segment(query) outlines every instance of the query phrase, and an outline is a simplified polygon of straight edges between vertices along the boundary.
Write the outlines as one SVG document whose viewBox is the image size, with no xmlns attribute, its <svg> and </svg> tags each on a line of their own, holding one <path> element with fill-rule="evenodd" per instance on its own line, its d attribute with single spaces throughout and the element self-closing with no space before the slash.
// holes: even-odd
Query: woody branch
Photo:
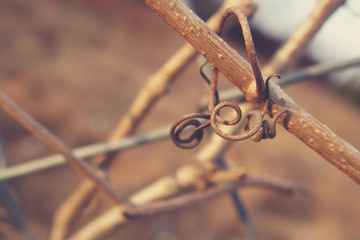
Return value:
<svg viewBox="0 0 360 240">
<path fill-rule="evenodd" d="M 247 62 L 234 50 L 215 33 L 198 17 L 189 9 L 179 1 L 171 0 L 166 1 L 160 0 L 146 0 L 146 3 L 151 7 L 176 31 L 180 34 L 214 66 L 218 68 L 229 80 L 243 92 L 247 100 L 251 102 L 255 107 L 262 108 L 262 103 L 258 101 L 258 96 L 253 72 L 249 63 Z M 286 109 L 290 112 L 286 118 L 282 117 L 278 120 L 288 131 L 294 135 L 336 167 L 355 181 L 360 184 L 360 155 L 359 151 L 338 136 L 295 103 L 277 84 L 270 83 L 270 99 L 272 103 L 271 114 L 275 114 Z"/>
</svg>

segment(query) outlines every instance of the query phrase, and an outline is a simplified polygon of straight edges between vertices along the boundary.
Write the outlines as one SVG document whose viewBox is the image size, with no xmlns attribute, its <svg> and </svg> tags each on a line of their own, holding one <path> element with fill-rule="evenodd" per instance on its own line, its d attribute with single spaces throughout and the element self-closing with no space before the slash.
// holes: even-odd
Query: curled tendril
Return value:
<svg viewBox="0 0 360 240">
<path fill-rule="evenodd" d="M 204 129 L 210 125 L 210 115 L 208 114 L 194 113 L 192 114 L 188 114 L 184 116 L 174 123 L 172 127 L 170 132 L 171 138 L 174 144 L 181 148 L 188 149 L 194 148 L 196 146 L 200 143 L 203 137 L 203 133 Z M 191 126 L 195 127 L 195 128 L 189 136 L 185 138 L 180 137 L 185 130 L 185 129 Z M 204 119 L 208 120 L 203 123 L 202 123 L 197 119 Z"/>
<path fill-rule="evenodd" d="M 254 135 L 253 141 L 258 142 L 262 139 L 266 139 L 270 138 L 271 139 L 275 137 L 276 135 L 276 122 L 281 115 L 284 114 L 288 113 L 288 110 L 284 110 L 280 112 L 279 112 L 274 115 L 274 117 L 269 120 L 263 120 L 261 126 L 258 130 Z M 245 128 L 248 132 L 248 125 L 245 125 Z"/>
<path fill-rule="evenodd" d="M 224 133 L 223 131 L 219 129 L 217 123 L 220 123 L 228 126 L 237 124 L 240 121 L 241 117 L 241 110 L 237 104 L 232 102 L 225 102 L 218 104 L 214 109 L 211 115 L 210 122 L 212 128 L 215 133 L 225 139 L 233 141 L 239 141 L 244 140 L 251 137 L 261 128 L 262 124 L 262 117 L 261 112 L 257 110 L 249 112 L 248 118 L 254 118 L 256 119 L 256 123 L 254 127 L 250 130 L 249 130 L 244 133 L 237 135 L 233 135 Z M 218 121 L 219 116 L 217 116 L 217 112 L 224 107 L 230 107 L 234 109 L 236 111 L 237 115 L 235 119 L 231 121 L 227 121 L 222 119 L 219 119 L 222 121 Z"/>
<path fill-rule="evenodd" d="M 265 80 L 265 97 L 266 97 L 263 111 L 256 110 L 250 111 L 246 117 L 244 128 L 245 132 L 239 135 L 225 134 L 218 126 L 218 124 L 229 125 L 227 126 L 236 125 L 242 119 L 242 112 L 237 103 L 227 101 L 218 103 L 218 97 L 217 90 L 212 89 L 213 94 L 209 96 L 209 101 L 213 101 L 216 105 L 209 104 L 209 114 L 194 113 L 185 115 L 176 122 L 174 124 L 171 129 L 171 137 L 174 143 L 179 147 L 186 149 L 191 149 L 198 145 L 202 140 L 205 128 L 211 125 L 212 130 L 218 135 L 225 139 L 233 141 L 239 141 L 254 137 L 251 139 L 257 142 L 261 140 L 261 139 L 274 138 L 276 134 L 276 122 L 281 115 L 286 114 L 289 110 L 284 110 L 275 114 L 273 117 L 268 120 L 264 118 L 269 107 L 269 82 L 271 78 L 280 76 L 272 75 Z M 234 110 L 236 114 L 235 118 L 231 120 L 225 120 L 219 115 L 222 108 L 230 108 Z M 185 129 L 190 126 L 196 127 L 188 137 L 184 138 L 180 136 Z M 250 128 L 250 122 L 255 119 L 255 124 Z M 197 119 L 202 119 L 207 120 L 202 123 Z M 216 86 L 216 83 L 211 85 Z"/>
<path fill-rule="evenodd" d="M 275 76 L 281 78 L 277 75 L 272 75 L 267 78 L 264 84 L 251 34 L 246 17 L 236 8 L 230 8 L 223 14 L 220 26 L 217 31 L 220 36 L 221 34 L 224 22 L 230 15 L 236 15 L 242 28 L 247 51 L 254 74 L 258 95 L 258 99 L 264 102 L 264 107 L 263 111 L 255 110 L 249 112 L 244 125 L 245 132 L 239 135 L 235 135 L 227 134 L 220 130 L 217 124 L 230 125 L 235 125 L 241 120 L 242 114 L 241 110 L 237 103 L 227 101 L 219 103 L 219 95 L 217 89 L 217 82 L 219 69 L 214 67 L 210 81 L 203 71 L 207 61 L 200 69 L 200 73 L 204 80 L 210 85 L 208 101 L 208 108 L 209 114 L 194 113 L 185 115 L 174 124 L 171 129 L 171 137 L 174 143 L 179 147 L 186 149 L 193 148 L 199 144 L 203 137 L 204 129 L 210 125 L 215 133 L 225 139 L 235 141 L 239 141 L 253 137 L 254 142 L 263 139 L 275 137 L 276 131 L 275 126 L 278 119 L 281 115 L 287 113 L 287 109 L 278 113 L 272 118 L 268 120 L 264 119 L 265 115 L 269 108 L 270 100 L 269 80 Z M 228 121 L 220 117 L 219 113 L 222 108 L 232 108 L 236 113 L 236 117 L 232 120 Z M 189 125 L 195 128 L 189 137 L 183 138 L 180 136 Z M 255 125 L 250 128 L 250 121 L 255 118 Z M 202 123 L 197 119 L 205 119 L 206 121 Z"/>
</svg>

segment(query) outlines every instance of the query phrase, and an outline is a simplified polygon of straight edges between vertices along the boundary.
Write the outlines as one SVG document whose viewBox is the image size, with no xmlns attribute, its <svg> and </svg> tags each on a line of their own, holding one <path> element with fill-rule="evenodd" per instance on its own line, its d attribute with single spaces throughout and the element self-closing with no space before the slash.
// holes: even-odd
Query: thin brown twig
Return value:
<svg viewBox="0 0 360 240">
<path fill-rule="evenodd" d="M 246 207 L 239 192 L 236 190 L 232 190 L 230 193 L 230 197 L 231 197 L 238 216 L 247 235 L 250 240 L 256 240 L 258 239 L 255 227 L 253 223 Z M 229 167 L 227 162 L 225 158 L 224 157 L 220 157 L 217 162 L 219 162 L 218 163 L 222 169 L 228 169 Z"/>
<path fill-rule="evenodd" d="M 318 0 L 317 3 L 310 14 L 293 32 L 288 40 L 274 55 L 267 66 L 264 67 L 263 72 L 267 75 L 282 72 L 292 64 L 293 64 L 296 57 L 306 45 L 312 37 L 323 25 L 336 9 L 340 6 L 345 3 L 345 0 Z"/>
<path fill-rule="evenodd" d="M 258 187 L 275 191 L 287 195 L 291 195 L 297 192 L 305 196 L 309 196 L 308 192 L 303 190 L 303 188 L 291 182 L 282 180 L 263 177 L 243 176 L 246 178 L 238 181 L 231 181 L 224 183 L 218 184 L 205 190 L 200 190 L 174 198 L 151 203 L 143 205 L 134 205 L 126 208 L 123 212 L 125 216 L 131 219 L 151 216 L 177 210 L 192 205 L 214 198 L 234 190 L 240 187 Z"/>
<path fill-rule="evenodd" d="M 107 142 L 102 142 L 88 145 L 74 149 L 72 149 L 74 155 L 80 159 L 84 159 L 95 156 L 99 154 L 115 152 L 139 146 L 145 144 L 165 139 L 169 137 L 169 133 L 170 125 L 168 125 L 140 134 L 129 137 L 123 138 L 115 141 Z M 61 166 L 65 165 L 67 163 L 63 156 L 59 154 L 56 154 L 41 158 L 28 161 L 27 162 L 10 166 L 5 169 L 0 169 L 0 182 L 22 177 L 29 175 L 38 173 L 43 171 L 48 170 Z"/>
<path fill-rule="evenodd" d="M 323 63 L 314 65 L 301 69 L 297 70 L 294 72 L 283 74 L 281 74 L 281 79 L 275 82 L 281 86 L 285 86 L 296 83 L 301 81 L 310 80 L 339 71 L 344 70 L 349 68 L 358 67 L 360 64 L 360 58 L 353 58 L 355 59 L 344 60 L 328 63 Z M 235 87 L 227 89 L 219 91 L 219 98 L 224 101 L 238 99 L 243 102 L 244 98 L 244 94 Z M 208 100 L 208 96 L 204 96 L 199 102 L 198 107 L 199 110 L 202 110 L 206 108 Z M 272 60 L 266 65 L 265 65 L 264 69 L 271 69 Z"/>
<path fill-rule="evenodd" d="M 22 236 L 24 240 L 36 240 L 25 221 L 22 213 L 11 190 L 5 182 L 0 182 L 0 201 L 1 205 L 5 208 L 13 224 L 16 229 Z M 8 168 L 9 160 L 8 155 L 6 149 L 5 142 L 0 131 L 0 170 Z"/>
<path fill-rule="evenodd" d="M 212 169 L 212 166 L 205 164 L 190 163 L 180 167 L 172 176 L 164 176 L 133 194 L 130 198 L 131 202 L 138 205 L 147 203 L 170 197 L 178 193 L 184 189 L 193 188 L 199 185 L 199 181 L 202 182 L 205 175 L 209 168 Z M 101 239 L 106 234 L 123 225 L 129 221 L 122 213 L 124 209 L 124 206 L 114 206 L 100 216 L 93 220 L 84 227 L 68 238 L 70 240 L 88 240 Z"/>
<path fill-rule="evenodd" d="M 176 53 L 169 58 L 167 62 L 148 78 L 147 83 L 136 97 L 130 108 L 129 112 L 123 117 L 109 138 L 109 140 L 115 140 L 126 136 L 132 133 L 153 105 L 154 106 L 158 99 L 166 93 L 167 87 L 180 71 L 185 68 L 190 61 L 194 58 L 197 52 L 190 44 L 186 43 L 183 47 L 179 49 Z M 73 211 L 81 206 L 91 198 L 93 197 L 94 193 L 88 184 L 82 184 L 82 186 L 86 186 L 88 191 L 82 190 L 81 184 L 74 192 L 76 198 L 70 198 L 64 202 L 62 204 L 57 210 L 55 214 L 51 235 L 51 240 L 59 240 L 64 238 L 67 232 L 74 215 L 79 211 Z M 212 29 L 216 29 L 218 26 L 222 11 L 231 6 L 239 6 L 248 17 L 255 10 L 255 6 L 252 0 L 226 0 L 223 5 L 207 22 Z M 109 162 L 103 163 L 109 157 L 106 155 L 99 155 L 95 161 L 104 165 L 109 165 Z M 77 191 L 81 192 L 84 197 L 81 198 Z M 71 213 L 68 215 L 64 214 L 64 212 Z"/>
<path fill-rule="evenodd" d="M 46 145 L 50 148 L 56 152 L 63 155 L 70 165 L 80 173 L 88 179 L 92 181 L 94 185 L 100 189 L 108 196 L 118 204 L 122 202 L 128 202 L 127 198 L 118 192 L 114 189 L 105 181 L 102 178 L 98 177 L 94 170 L 85 162 L 77 158 L 65 144 L 59 139 L 45 128 L 38 122 L 28 114 L 22 109 L 6 95 L 0 91 L 0 106 L 3 110 L 17 121 Z"/>
</svg>

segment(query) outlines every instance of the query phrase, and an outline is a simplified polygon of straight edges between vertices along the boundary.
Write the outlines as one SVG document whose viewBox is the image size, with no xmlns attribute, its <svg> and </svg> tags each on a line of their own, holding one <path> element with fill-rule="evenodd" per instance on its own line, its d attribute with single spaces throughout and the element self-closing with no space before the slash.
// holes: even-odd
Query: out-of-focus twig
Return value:
<svg viewBox="0 0 360 240">
<path fill-rule="evenodd" d="M 13 196 L 11 191 L 5 183 L 0 183 L 0 202 L 4 207 L 7 211 L 17 231 L 22 235 L 25 240 L 33 240 L 35 239 L 32 233 L 31 233 L 24 220 L 21 212 L 19 208 L 16 203 L 16 199 Z"/>
<path fill-rule="evenodd" d="M 186 207 L 207 200 L 214 198 L 218 196 L 234 190 L 240 187 L 259 187 L 279 192 L 283 194 L 289 195 L 293 194 L 297 192 L 308 197 L 308 193 L 303 191 L 302 187 L 287 181 L 282 180 L 263 177 L 257 178 L 259 177 L 250 176 L 245 178 L 245 180 L 236 181 L 232 181 L 216 185 L 205 190 L 199 190 L 192 193 L 183 195 L 172 199 L 160 201 L 143 205 L 134 205 L 125 209 L 124 212 L 125 216 L 131 219 L 136 218 L 157 215 L 155 214 L 160 214 Z"/>
<path fill-rule="evenodd" d="M 161 140 L 169 137 L 169 132 L 170 126 L 165 126 L 160 128 L 149 131 L 145 133 L 109 142 L 104 142 L 90 145 L 78 148 L 73 150 L 73 154 L 78 158 L 83 159 L 91 157 L 100 154 L 104 153 L 115 152 L 153 142 Z M 34 160 L 5 168 L 7 169 L 0 169 L 0 181 L 4 181 L 26 176 L 32 174 L 38 173 L 42 171 L 49 170 L 56 167 L 62 166 L 67 163 L 67 162 L 63 156 L 58 154 Z"/>
<path fill-rule="evenodd" d="M 1 130 L 0 133 L 0 170 L 8 167 L 9 165 L 9 161 L 8 154 L 7 154 L 5 142 Z"/>
<path fill-rule="evenodd" d="M 257 236 L 254 225 L 253 224 L 246 208 L 242 200 L 239 192 L 235 190 L 230 191 L 230 195 L 232 199 L 237 212 L 239 218 L 243 224 L 248 236 L 249 236 L 249 239 L 254 240 L 258 239 Z M 227 163 L 224 157 L 219 157 L 218 161 L 220 165 L 223 169 L 227 169 L 229 168 Z"/>
<path fill-rule="evenodd" d="M 274 74 L 281 72 L 293 63 L 301 49 L 307 44 L 312 37 L 321 27 L 332 14 L 332 13 L 338 9 L 338 7 L 345 3 L 345 0 L 318 0 L 317 3 L 308 17 L 294 30 L 289 39 L 275 54 L 271 61 L 262 71 L 267 75 Z"/>
<path fill-rule="evenodd" d="M 15 227 L 21 234 L 25 240 L 33 240 L 35 239 L 24 220 L 21 212 L 11 191 L 8 187 L 6 183 L 0 182 L 0 202 L 7 211 Z M 9 160 L 8 155 L 6 149 L 5 142 L 0 131 L 0 170 L 8 168 Z"/>
<path fill-rule="evenodd" d="M 281 78 L 275 82 L 281 86 L 285 86 L 302 81 L 316 78 L 327 75 L 334 72 L 360 66 L 360 58 L 355 58 L 355 59 L 333 62 L 335 63 L 326 63 L 314 65 L 295 71 L 296 72 L 287 73 L 281 76 Z M 237 88 L 230 88 L 225 90 L 219 91 L 219 98 L 224 101 L 232 100 L 234 99 L 245 100 L 244 94 Z M 205 109 L 207 106 L 208 96 L 205 96 L 199 100 L 199 109 Z"/>
<path fill-rule="evenodd" d="M 202 171 L 195 165 L 186 165 L 178 169 L 174 177 L 164 177 L 155 182 L 131 197 L 133 203 L 138 204 L 134 208 L 130 207 L 122 206 L 113 207 L 105 213 L 96 219 L 72 236 L 67 239 L 72 240 L 89 240 L 100 239 L 105 234 L 125 223 L 129 222 L 129 216 L 133 217 L 148 216 L 154 214 L 158 214 L 173 210 L 193 204 L 197 203 L 203 200 L 209 199 L 232 190 L 238 187 L 256 187 L 273 190 L 288 195 L 296 193 L 307 196 L 307 191 L 300 186 L 289 181 L 276 178 L 245 176 L 244 181 L 234 181 L 220 184 L 207 190 L 199 190 L 191 194 L 153 203 L 145 204 L 146 203 L 165 198 L 165 193 L 168 197 L 178 192 L 181 188 L 185 188 L 191 186 L 198 179 L 202 177 L 200 173 Z M 161 198 L 155 197 L 161 195 Z M 124 216 L 124 210 L 126 213 Z"/>
<path fill-rule="evenodd" d="M 7 96 L 2 92 L 0 90 L 0 106 L 3 110 L 17 121 L 29 131 L 38 138 L 51 149 L 63 155 L 70 165 L 87 178 L 91 180 L 97 187 L 104 191 L 104 193 L 117 203 L 123 202 L 127 202 L 127 198 L 123 196 L 117 192 L 105 181 L 97 176 L 97 175 L 93 169 L 83 161 L 75 156 L 67 146 L 59 139 L 45 128 L 38 122 L 28 114 Z"/>
</svg>

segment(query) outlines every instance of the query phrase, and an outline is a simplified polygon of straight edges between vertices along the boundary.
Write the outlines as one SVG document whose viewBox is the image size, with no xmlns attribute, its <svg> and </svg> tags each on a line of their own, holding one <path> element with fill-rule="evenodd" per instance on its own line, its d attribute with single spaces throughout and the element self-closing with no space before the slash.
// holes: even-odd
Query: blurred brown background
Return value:
<svg viewBox="0 0 360 240">
<path fill-rule="evenodd" d="M 76 147 L 105 140 L 125 112 L 149 75 L 153 72 L 185 42 L 141 0 L 70 1 L 14 0 L 0 0 L 0 89 L 70 146 Z M 267 175 L 283 177 L 306 186 L 315 194 L 312 200 L 301 197 L 285 197 L 269 191 L 245 189 L 241 192 L 260 239 L 268 240 L 277 239 L 359 239 L 360 203 L 360 187 L 295 138 L 279 127 L 276 139 L 254 143 L 247 141 L 233 144 L 226 155 L 232 166 L 242 166 L 255 175 Z M 201 239 L 228 240 L 243 239 L 244 235 L 229 197 L 225 196 L 187 209 L 149 219 L 138 220 L 122 227 L 104 239 L 150 239 L 154 240 L 171 239 Z M 48 238 L 54 211 L 83 178 L 68 166 L 57 169 L 8 182 L 17 198 L 25 219 L 36 238 L 40 240 Z M 111 170 L 112 182 L 115 187 L 126 194 L 132 193 L 163 175 L 171 173 L 179 166 L 191 160 L 197 149 L 186 151 L 177 148 L 168 140 L 126 151 L 119 155 Z M 316 80 L 295 84 L 284 89 L 299 104 L 356 148 L 360 149 L 359 109 L 321 81 Z M 199 97 L 207 93 L 199 74 L 199 65 L 195 62 L 171 85 L 169 94 L 160 101 L 141 125 L 137 132 L 143 132 L 172 122 L 184 114 L 196 111 Z M 34 137 L 2 112 L 0 112 L 0 127 L 8 149 L 11 164 L 21 163 L 53 153 Z M 110 206 L 106 199 L 100 198 L 97 208 L 84 216 L 85 221 L 75 224 L 74 230 Z M 0 240 L 10 236 L 5 212 L 2 208 L 0 216 Z M 268 44 L 260 44 L 258 50 L 264 62 L 275 49 L 264 49 Z M 268 41 L 255 34 L 259 43 Z"/>
</svg>

